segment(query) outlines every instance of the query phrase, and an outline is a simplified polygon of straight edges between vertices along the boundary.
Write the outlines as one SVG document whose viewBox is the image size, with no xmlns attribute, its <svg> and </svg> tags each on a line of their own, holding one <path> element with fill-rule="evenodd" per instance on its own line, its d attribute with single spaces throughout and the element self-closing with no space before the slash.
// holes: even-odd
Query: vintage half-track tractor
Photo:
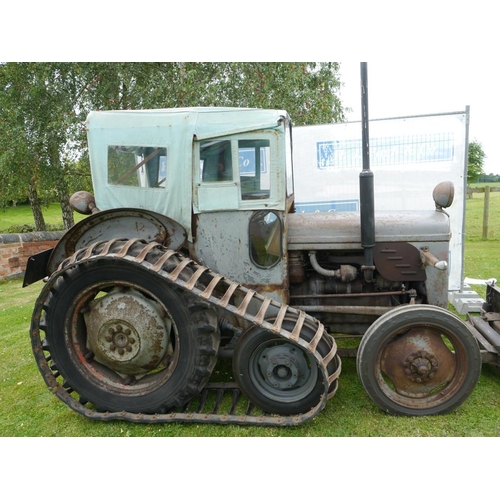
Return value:
<svg viewBox="0 0 500 500">
<path fill-rule="evenodd" d="M 29 258 L 25 286 L 45 277 L 46 283 L 35 305 L 31 327 L 32 346 L 38 366 L 51 392 L 80 414 L 100 420 L 121 419 L 142 422 L 196 422 L 291 426 L 313 418 L 337 391 L 342 354 L 357 356 L 357 372 L 368 395 L 382 410 L 395 415 L 428 415 L 449 413 L 463 403 L 474 389 L 484 360 L 498 364 L 500 291 L 491 286 L 491 306 L 479 325 L 494 337 L 490 340 L 447 310 L 449 240 L 451 236 L 447 208 L 453 201 L 453 185 L 445 180 L 434 189 L 435 211 L 374 213 L 373 173 L 369 166 L 367 98 L 363 102 L 363 169 L 360 175 L 360 213 L 295 213 L 291 121 L 285 110 L 198 108 L 91 112 L 86 120 L 94 193 L 79 192 L 72 196 L 73 209 L 89 215 L 64 234 L 54 249 Z M 232 366 L 225 380 L 213 379 L 217 362 Z M 362 65 L 362 91 L 367 91 Z"/>
</svg>

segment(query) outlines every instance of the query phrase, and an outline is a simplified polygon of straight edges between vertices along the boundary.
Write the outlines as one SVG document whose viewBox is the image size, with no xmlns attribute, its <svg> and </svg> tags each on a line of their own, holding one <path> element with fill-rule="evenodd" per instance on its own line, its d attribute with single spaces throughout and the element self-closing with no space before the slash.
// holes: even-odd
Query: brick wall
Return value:
<svg viewBox="0 0 500 500">
<path fill-rule="evenodd" d="M 26 268 L 27 261 L 30 256 L 37 253 L 54 247 L 65 232 L 62 231 L 58 232 L 38 232 L 22 234 L 0 234 L 0 280 L 9 278 L 22 276 Z"/>
</svg>

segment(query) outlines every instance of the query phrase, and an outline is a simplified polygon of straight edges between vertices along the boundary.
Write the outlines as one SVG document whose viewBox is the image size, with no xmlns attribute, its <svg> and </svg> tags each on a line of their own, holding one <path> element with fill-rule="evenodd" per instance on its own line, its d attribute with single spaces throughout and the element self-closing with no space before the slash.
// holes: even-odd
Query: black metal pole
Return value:
<svg viewBox="0 0 500 500">
<path fill-rule="evenodd" d="M 369 144 L 368 91 L 367 62 L 360 63 L 361 81 L 362 128 L 362 155 L 363 167 L 360 176 L 360 211 L 361 233 L 361 244 L 364 250 L 365 260 L 365 279 L 371 280 L 374 261 L 373 256 L 373 248 L 375 244 L 375 226 L 374 203 L 374 178 L 373 173 L 370 169 Z"/>
</svg>

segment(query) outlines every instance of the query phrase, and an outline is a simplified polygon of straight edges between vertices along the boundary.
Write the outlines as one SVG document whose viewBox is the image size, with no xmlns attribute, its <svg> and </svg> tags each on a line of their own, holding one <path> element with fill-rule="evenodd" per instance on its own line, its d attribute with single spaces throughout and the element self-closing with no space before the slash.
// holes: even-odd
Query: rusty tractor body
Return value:
<svg viewBox="0 0 500 500">
<path fill-rule="evenodd" d="M 360 175 L 361 213 L 295 213 L 291 121 L 286 111 L 227 108 L 190 108 L 166 110 L 92 112 L 86 119 L 95 196 L 80 192 L 72 197 L 73 208 L 89 216 L 68 231 L 54 250 L 30 258 L 25 285 L 46 277 L 47 282 L 36 303 L 31 326 L 32 349 L 47 386 L 70 407 L 89 418 L 158 422 L 180 421 L 266 425 L 295 425 L 314 417 L 337 392 L 342 356 L 356 356 L 359 377 L 370 398 L 384 411 L 397 415 L 430 415 L 451 412 L 466 400 L 479 378 L 482 360 L 498 364 L 500 292 L 494 287 L 489 290 L 491 306 L 481 319 L 467 325 L 447 310 L 447 265 L 450 235 L 449 218 L 445 210 L 453 201 L 453 186 L 445 181 L 434 189 L 434 211 L 379 213 L 374 211 L 369 166 Z M 214 366 L 231 358 L 231 374 L 224 380 L 213 380 Z"/>
</svg>

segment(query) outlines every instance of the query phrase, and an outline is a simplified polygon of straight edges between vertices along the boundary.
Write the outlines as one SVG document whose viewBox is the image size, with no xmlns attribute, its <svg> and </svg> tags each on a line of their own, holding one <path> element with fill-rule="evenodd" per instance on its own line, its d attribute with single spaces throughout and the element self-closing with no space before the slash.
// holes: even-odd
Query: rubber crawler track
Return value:
<svg viewBox="0 0 500 500">
<path fill-rule="evenodd" d="M 57 271 L 51 276 L 36 302 L 31 325 L 31 340 L 35 359 L 46 384 L 53 393 L 73 410 L 89 419 L 104 420 L 122 420 L 147 423 L 185 422 L 277 426 L 298 425 L 311 419 L 319 413 L 337 390 L 341 366 L 336 344 L 320 322 L 302 311 L 273 300 L 224 277 L 182 255 L 155 242 L 147 243 L 138 239 L 117 239 L 95 243 L 86 248 L 79 250 L 61 263 Z M 71 267 L 91 259 L 124 259 L 162 276 L 168 286 L 180 287 L 219 308 L 224 309 L 248 322 L 270 331 L 300 346 L 312 354 L 326 382 L 323 395 L 318 404 L 307 413 L 287 416 L 278 416 L 266 414 L 248 403 L 243 411 L 239 407 L 241 393 L 235 383 L 208 383 L 200 394 L 184 407 L 173 412 L 162 414 L 140 414 L 128 412 L 101 412 L 87 406 L 85 402 L 80 402 L 78 396 L 58 372 L 50 357 L 50 350 L 43 337 L 44 323 L 44 310 L 53 286 L 58 277 Z M 301 334 L 305 323 L 316 332 L 310 341 L 306 341 Z M 290 331 L 283 328 L 283 319 L 294 320 L 295 325 Z M 221 411 L 223 401 L 229 397 L 229 410 Z M 182 273 L 187 268 L 192 272 Z M 272 314 L 273 320 L 267 320 Z M 249 311 L 257 311 L 256 315 Z"/>
</svg>

